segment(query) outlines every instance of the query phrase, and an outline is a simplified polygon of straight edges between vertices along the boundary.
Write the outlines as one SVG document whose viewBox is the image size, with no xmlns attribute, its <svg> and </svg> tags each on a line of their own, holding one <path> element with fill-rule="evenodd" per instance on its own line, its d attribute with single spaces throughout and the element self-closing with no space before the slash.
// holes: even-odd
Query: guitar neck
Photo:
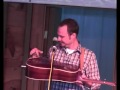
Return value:
<svg viewBox="0 0 120 90">
<path fill-rule="evenodd" d="M 91 82 L 95 83 L 104 84 L 112 86 L 116 86 L 116 83 L 112 82 L 104 81 L 98 80 L 86 79 L 82 79 L 81 81 Z"/>
</svg>

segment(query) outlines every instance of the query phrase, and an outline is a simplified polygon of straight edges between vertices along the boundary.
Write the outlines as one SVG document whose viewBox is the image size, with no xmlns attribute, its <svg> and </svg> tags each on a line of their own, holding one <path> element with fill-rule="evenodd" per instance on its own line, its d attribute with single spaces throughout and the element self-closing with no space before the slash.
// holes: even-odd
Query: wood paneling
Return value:
<svg viewBox="0 0 120 90">
<path fill-rule="evenodd" d="M 48 49 L 48 47 L 52 45 L 52 39 L 54 35 L 53 32 L 57 32 L 55 31 L 57 27 L 56 26 L 58 22 L 59 24 L 61 17 L 61 12 L 58 11 L 59 9 L 54 7 L 50 7 L 46 5 L 34 4 L 15 3 L 7 3 L 7 9 L 4 9 L 8 11 L 6 16 L 7 16 L 5 28 L 6 31 L 4 35 L 5 35 L 6 39 L 5 40 L 4 57 L 4 84 L 5 90 L 44 90 L 45 86 L 45 81 L 37 81 L 28 79 L 24 80 L 25 78 L 23 71 L 25 71 L 25 69 L 21 68 L 21 65 L 25 63 L 26 56 L 27 57 L 29 57 L 29 54 L 28 49 L 31 49 L 30 50 L 35 47 L 39 48 L 40 50 L 47 51 L 44 53 L 47 53 Z M 44 36 L 44 33 L 47 29 L 48 33 L 48 36 L 45 40 Z M 30 36 L 29 34 L 30 32 Z M 46 44 L 45 42 L 46 40 Z"/>
<path fill-rule="evenodd" d="M 5 28 L 6 30 L 5 34 L 6 36 L 5 40 L 4 57 L 4 90 L 20 90 L 21 84 L 21 67 L 20 67 L 22 63 L 23 51 L 24 42 L 23 44 L 24 39 L 24 32 L 25 24 L 26 12 L 26 8 L 25 4 L 17 3 L 6 3 L 8 4 L 7 7 L 5 6 L 7 11 L 8 11 L 6 16 L 7 16 Z"/>
</svg>

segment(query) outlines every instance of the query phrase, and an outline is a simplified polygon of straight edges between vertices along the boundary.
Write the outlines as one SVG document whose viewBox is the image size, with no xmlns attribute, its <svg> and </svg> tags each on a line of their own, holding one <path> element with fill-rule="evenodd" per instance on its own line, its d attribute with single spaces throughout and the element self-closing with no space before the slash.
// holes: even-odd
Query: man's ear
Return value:
<svg viewBox="0 0 120 90">
<path fill-rule="evenodd" d="M 74 38 L 76 38 L 76 33 L 73 33 L 72 36 Z"/>
</svg>

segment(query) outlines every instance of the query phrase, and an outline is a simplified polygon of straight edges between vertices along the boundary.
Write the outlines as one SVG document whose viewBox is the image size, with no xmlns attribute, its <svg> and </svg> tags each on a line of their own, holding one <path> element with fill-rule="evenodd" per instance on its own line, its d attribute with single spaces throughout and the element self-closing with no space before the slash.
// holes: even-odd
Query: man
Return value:
<svg viewBox="0 0 120 90">
<path fill-rule="evenodd" d="M 80 68 L 80 64 L 83 62 L 80 62 L 80 56 L 82 52 L 82 47 L 80 42 L 78 41 L 77 36 L 79 32 L 79 27 L 76 21 L 73 19 L 72 19 L 69 18 L 64 20 L 59 24 L 57 32 L 58 38 L 57 37 L 58 43 L 56 46 L 56 48 L 54 56 L 54 64 L 64 67 L 65 67 L 69 70 L 76 70 Z M 97 62 L 95 54 L 90 50 L 84 47 L 84 51 L 83 64 L 81 71 L 82 75 L 80 74 L 76 77 L 76 81 L 81 81 L 78 83 L 69 83 L 57 81 L 52 81 L 51 84 L 51 89 L 49 90 L 84 90 L 85 86 L 90 88 L 92 90 L 98 90 L 100 88 L 100 84 L 98 84 L 93 82 L 85 81 L 82 80 L 86 79 L 92 79 L 99 80 L 100 78 L 100 76 Z M 33 58 L 36 57 L 33 53 L 36 53 L 37 57 L 39 57 L 41 53 L 44 53 L 36 48 L 35 48 L 31 50 L 30 55 L 34 55 L 32 56 Z M 52 46 L 49 50 L 49 58 L 53 57 L 52 56 L 52 52 L 53 48 Z"/>
</svg>

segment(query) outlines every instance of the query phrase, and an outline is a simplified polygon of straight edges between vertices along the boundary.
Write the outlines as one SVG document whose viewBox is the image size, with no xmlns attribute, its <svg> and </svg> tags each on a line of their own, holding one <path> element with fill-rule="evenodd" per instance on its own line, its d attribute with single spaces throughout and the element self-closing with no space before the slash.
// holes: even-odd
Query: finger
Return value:
<svg viewBox="0 0 120 90">
<path fill-rule="evenodd" d="M 38 51 L 40 51 L 36 48 L 35 48 L 30 51 L 30 55 L 32 55 L 36 53 Z"/>
<path fill-rule="evenodd" d="M 32 55 L 33 51 L 32 53 L 32 49 L 30 52 L 30 55 Z"/>
<path fill-rule="evenodd" d="M 30 55 L 33 55 L 36 51 L 35 47 L 34 50 L 33 48 L 30 52 Z"/>
<path fill-rule="evenodd" d="M 40 51 L 40 54 L 43 54 L 43 51 L 38 50 Z"/>
<path fill-rule="evenodd" d="M 79 85 L 83 84 L 83 82 L 81 81 L 76 81 L 76 84 Z"/>
<path fill-rule="evenodd" d="M 38 51 L 36 51 L 36 56 L 39 57 L 40 56 L 40 52 Z"/>
<path fill-rule="evenodd" d="M 87 78 L 87 76 L 86 75 L 82 75 L 82 78 Z"/>
</svg>

